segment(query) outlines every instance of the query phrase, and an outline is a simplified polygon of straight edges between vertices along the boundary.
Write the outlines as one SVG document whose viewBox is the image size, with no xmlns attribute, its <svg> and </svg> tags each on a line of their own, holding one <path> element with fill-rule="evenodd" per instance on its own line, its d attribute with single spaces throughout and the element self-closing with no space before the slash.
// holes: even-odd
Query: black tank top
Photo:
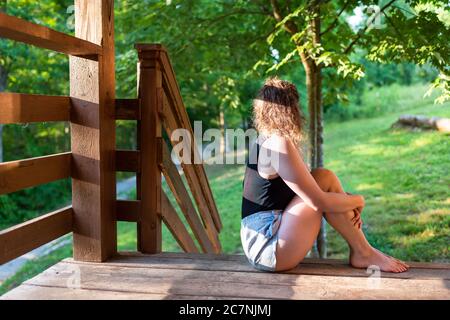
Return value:
<svg viewBox="0 0 450 320">
<path fill-rule="evenodd" d="M 280 176 L 272 179 L 266 179 L 260 176 L 258 172 L 257 165 L 258 161 L 252 161 L 257 163 L 250 163 L 249 159 L 252 159 L 251 155 L 246 162 L 246 168 L 243 183 L 242 216 L 244 218 L 259 211 L 276 210 L 284 210 L 295 195 L 295 193 L 283 180 Z M 256 160 L 259 158 L 260 147 L 264 140 L 256 142 Z M 255 152 L 255 147 L 254 145 L 251 152 Z"/>
</svg>

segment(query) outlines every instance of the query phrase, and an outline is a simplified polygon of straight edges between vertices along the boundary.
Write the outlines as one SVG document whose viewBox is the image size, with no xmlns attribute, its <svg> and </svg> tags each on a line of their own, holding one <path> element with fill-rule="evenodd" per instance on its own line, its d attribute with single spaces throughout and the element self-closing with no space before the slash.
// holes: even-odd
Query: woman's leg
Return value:
<svg viewBox="0 0 450 320">
<path fill-rule="evenodd" d="M 382 271 L 391 272 L 401 272 L 405 271 L 409 268 L 405 263 L 384 254 L 372 247 L 368 242 L 362 230 L 355 226 L 351 220 L 354 216 L 354 212 L 351 211 L 343 213 L 325 213 L 324 215 L 328 223 L 337 231 L 342 235 L 349 245 L 350 249 L 350 263 L 355 267 L 362 268 L 366 268 L 371 265 L 377 265 Z M 333 192 L 344 193 L 343 187 L 335 174 L 329 170 L 320 168 L 312 171 L 312 174 L 319 186 L 326 192 Z"/>
<path fill-rule="evenodd" d="M 283 212 L 280 226 L 278 232 L 278 240 L 276 254 L 276 270 L 279 271 L 291 269 L 301 262 L 311 248 L 318 234 L 321 224 L 322 214 L 314 210 L 310 207 L 306 205 L 300 197 L 295 196 Z"/>
</svg>

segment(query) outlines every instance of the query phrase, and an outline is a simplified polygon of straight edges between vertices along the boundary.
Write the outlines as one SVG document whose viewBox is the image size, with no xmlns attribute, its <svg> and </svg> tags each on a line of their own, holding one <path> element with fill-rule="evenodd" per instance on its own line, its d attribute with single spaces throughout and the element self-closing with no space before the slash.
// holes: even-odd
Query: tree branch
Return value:
<svg viewBox="0 0 450 320">
<path fill-rule="evenodd" d="M 273 15 L 276 20 L 276 21 L 281 22 L 284 18 L 283 16 L 276 0 L 272 0 L 269 2 L 271 2 L 273 13 Z M 291 34 L 293 35 L 297 33 L 298 33 L 298 28 L 295 23 L 294 23 L 291 21 L 286 21 L 284 24 L 284 28 Z"/>
<path fill-rule="evenodd" d="M 362 37 L 369 28 L 371 24 L 367 24 L 361 32 L 358 32 L 357 36 L 355 37 L 343 52 L 344 54 L 348 54 L 352 48 Z M 393 4 L 396 0 L 391 0 L 381 8 L 379 14 L 384 14 L 384 10 L 386 9 Z"/>
<path fill-rule="evenodd" d="M 276 0 L 270 0 L 273 12 L 273 15 L 276 21 L 281 22 L 284 18 Z M 304 67 L 306 72 L 310 72 L 311 66 L 311 62 L 309 57 L 303 51 L 299 51 L 299 54 Z M 297 25 L 293 22 L 288 20 L 284 23 L 283 27 L 284 27 L 286 31 L 293 35 L 297 33 L 298 33 L 298 29 Z M 294 43 L 297 47 L 301 45 L 301 42 L 297 42 L 298 40 Z"/>
<path fill-rule="evenodd" d="M 338 22 L 340 17 L 343 13 L 350 3 L 350 1 L 347 1 L 342 8 L 334 20 L 320 35 L 322 36 L 330 31 L 335 28 Z"/>
</svg>

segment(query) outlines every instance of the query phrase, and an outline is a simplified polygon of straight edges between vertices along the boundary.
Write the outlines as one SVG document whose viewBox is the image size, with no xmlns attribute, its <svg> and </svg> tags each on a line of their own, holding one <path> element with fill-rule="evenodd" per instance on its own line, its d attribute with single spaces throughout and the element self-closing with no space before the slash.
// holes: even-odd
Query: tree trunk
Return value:
<svg viewBox="0 0 450 320">
<path fill-rule="evenodd" d="M 309 135 L 310 142 L 309 146 L 310 164 L 311 169 L 323 167 L 323 117 L 322 94 L 322 73 L 321 66 L 316 64 L 314 60 L 310 58 L 306 58 L 302 57 L 302 61 L 305 69 L 308 100 L 309 124 Z M 313 249 L 313 254 L 322 258 L 326 258 L 327 254 L 326 233 L 326 220 L 322 219 L 320 231 Z M 320 44 L 320 8 L 317 4 L 313 9 L 312 13 L 316 17 L 310 21 L 310 28 L 312 39 L 315 44 Z"/>
<path fill-rule="evenodd" d="M 309 64 L 305 67 L 306 75 L 306 82 L 308 101 L 309 123 L 309 157 L 311 170 L 316 168 L 323 167 L 323 123 L 322 92 L 322 79 L 321 68 L 315 64 L 311 59 L 307 64 Z M 318 238 L 313 248 L 313 255 L 325 258 L 327 254 L 326 239 L 326 222 L 323 218 Z"/>
<path fill-rule="evenodd" d="M 299 53 L 306 75 L 306 80 L 309 120 L 309 147 L 310 165 L 311 169 L 317 168 L 323 166 L 323 127 L 322 88 L 322 81 L 321 66 L 316 63 L 309 53 L 304 51 L 302 40 L 297 40 L 296 44 L 299 49 Z M 308 35 L 316 46 L 321 44 L 320 33 L 321 33 L 320 16 L 320 5 L 321 1 L 317 0 L 308 5 L 309 10 L 308 15 L 310 19 L 308 30 Z M 312 250 L 313 254 L 319 255 L 324 259 L 326 256 L 326 237 L 325 220 L 323 219 L 317 240 Z M 283 21 L 283 16 L 277 1 L 271 0 L 274 18 L 279 22 Z M 288 20 L 284 24 L 285 29 L 292 35 L 298 34 L 298 27 L 292 21 Z"/>
<path fill-rule="evenodd" d="M 321 68 L 317 66 L 316 77 L 316 104 L 315 102 L 316 109 L 315 113 L 316 129 L 316 134 L 315 132 L 316 139 L 315 143 L 316 163 L 317 168 L 323 167 L 323 116 L 322 93 L 322 77 Z M 322 218 L 321 226 L 319 234 L 317 240 L 317 247 L 319 254 L 320 258 L 326 258 L 327 254 L 326 227 L 326 220 Z"/>
</svg>

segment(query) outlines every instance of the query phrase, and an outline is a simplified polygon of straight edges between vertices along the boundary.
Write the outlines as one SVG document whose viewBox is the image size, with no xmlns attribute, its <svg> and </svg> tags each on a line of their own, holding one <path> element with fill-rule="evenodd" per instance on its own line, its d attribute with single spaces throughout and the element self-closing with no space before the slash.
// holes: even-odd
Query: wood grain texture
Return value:
<svg viewBox="0 0 450 320">
<path fill-rule="evenodd" d="M 31 299 L 41 297 L 52 299 L 57 291 L 65 299 L 77 298 L 81 295 L 88 299 L 95 299 L 100 291 L 111 296 L 116 295 L 149 299 L 151 294 L 160 299 L 169 299 L 181 296 L 203 297 L 207 299 L 224 299 L 228 298 L 257 299 L 344 299 L 348 300 L 367 299 L 450 299 L 450 286 L 448 278 L 448 269 L 433 269 L 431 263 L 429 270 L 423 270 L 402 279 L 402 274 L 392 274 L 382 273 L 377 284 L 362 271 L 354 269 L 340 262 L 324 260 L 320 263 L 308 259 L 300 265 L 296 273 L 270 273 L 258 271 L 252 268 L 243 256 L 185 254 L 162 253 L 154 255 L 120 255 L 105 263 L 78 262 L 68 259 L 59 263 L 36 277 L 27 281 L 21 286 L 0 297 L 4 299 Z M 67 282 L 72 278 L 75 268 L 80 272 L 79 289 L 67 289 Z"/>
<path fill-rule="evenodd" d="M 214 224 L 206 198 L 201 187 L 201 183 L 195 171 L 195 166 L 192 164 L 182 162 L 181 164 L 187 181 L 201 217 L 205 229 L 214 246 L 214 251 L 218 254 L 221 250 L 221 246 L 218 237 L 218 231 Z M 172 136 L 172 133 L 179 128 L 183 128 L 183 124 L 177 119 L 176 114 L 173 110 L 173 105 L 169 103 L 169 99 L 165 94 L 163 97 L 163 125 L 169 137 Z M 177 144 L 171 140 L 172 145 Z"/>
<path fill-rule="evenodd" d="M 245 256 L 236 254 L 232 255 L 218 254 L 191 253 L 187 254 L 183 253 L 165 252 L 153 255 L 151 260 L 148 259 L 148 255 L 139 255 L 134 252 L 121 252 L 118 256 L 112 258 L 107 262 L 112 265 L 134 268 L 140 267 L 145 268 L 170 268 L 175 265 L 178 269 L 195 270 L 206 270 L 231 271 L 248 272 L 252 273 L 257 272 L 265 272 L 257 270 L 250 265 Z M 288 271 L 282 272 L 284 274 L 294 274 L 329 275 L 367 278 L 368 274 L 365 269 L 361 269 L 351 268 L 347 260 L 305 258 L 298 266 Z M 407 262 L 412 267 L 408 272 L 402 273 L 393 273 L 381 272 L 381 277 L 404 279 L 433 279 L 450 280 L 450 264 L 429 263 Z"/>
<path fill-rule="evenodd" d="M 67 207 L 45 215 L 44 215 L 7 229 L 0 231 L 0 264 L 5 263 L 26 253 L 38 247 L 62 236 L 72 231 L 72 207 Z"/>
<path fill-rule="evenodd" d="M 72 181 L 72 201 L 74 216 L 74 256 L 76 260 L 97 261 L 104 261 L 116 252 L 116 220 L 115 137 L 115 125 L 114 22 L 114 9 L 112 0 L 75 0 L 75 35 L 79 38 L 102 46 L 99 57 L 98 62 L 70 56 L 70 97 L 89 103 L 78 106 L 79 113 L 71 122 L 71 141 L 73 156 L 77 163 L 77 174 Z M 97 177 L 90 181 L 90 175 Z M 92 119 L 98 119 L 96 124 Z"/>
<path fill-rule="evenodd" d="M 116 207 L 117 221 L 138 222 L 140 209 L 140 205 L 141 205 L 139 200 L 117 200 L 116 203 Z"/>
<path fill-rule="evenodd" d="M 163 80 L 164 86 L 167 95 L 172 98 L 174 108 L 173 109 L 176 113 L 176 118 L 180 120 L 183 128 L 187 128 L 194 137 L 193 132 L 189 119 L 186 108 L 182 99 L 180 90 L 167 52 L 165 49 L 158 49 L 162 51 L 159 56 L 165 76 Z M 220 231 L 222 227 L 221 219 L 216 206 L 208 180 L 203 165 L 196 163 L 193 166 L 197 176 L 201 183 L 202 192 L 206 200 L 217 231 Z M 194 159 L 201 159 L 197 149 L 195 148 L 192 150 Z"/>
<path fill-rule="evenodd" d="M 192 230 L 201 247 L 204 252 L 214 252 L 214 247 L 212 243 L 214 241 L 218 241 L 217 236 L 215 233 L 209 238 L 189 195 L 178 171 L 175 165 L 172 161 L 170 153 L 165 142 L 162 149 L 163 155 L 163 161 L 162 170 L 166 179 L 166 181 L 175 197 L 176 200 L 180 208 Z"/>
<path fill-rule="evenodd" d="M 116 99 L 115 103 L 116 111 L 116 119 L 121 120 L 141 120 L 140 107 L 140 103 L 139 99 Z"/>
<path fill-rule="evenodd" d="M 53 155 L 0 163 L 0 194 L 5 194 L 36 186 L 54 181 L 71 177 L 71 152 Z"/>
<path fill-rule="evenodd" d="M 86 290 L 82 289 L 74 290 L 67 290 L 67 288 L 51 287 L 47 287 L 43 292 L 43 287 L 32 285 L 24 284 L 1 297 L 0 300 L 164 300 L 168 299 L 173 300 L 204 300 L 233 299 L 228 297 L 207 297 L 200 295 L 186 295 L 170 294 L 144 293 L 121 292 L 101 290 Z"/>
<path fill-rule="evenodd" d="M 97 60 L 98 56 L 102 52 L 102 48 L 98 44 L 65 34 L 40 25 L 23 20 L 0 12 L 0 37 L 6 38 L 43 48 L 75 56 L 78 56 L 93 60 Z"/>
<path fill-rule="evenodd" d="M 175 210 L 167 197 L 163 191 L 161 196 L 161 200 L 162 218 L 164 222 L 174 237 L 177 242 L 180 246 L 185 252 L 197 253 L 199 252 L 195 244 L 183 223 L 178 216 L 177 212 Z"/>
<path fill-rule="evenodd" d="M 70 98 L 63 96 L 52 96 L 28 94 L 10 93 L 0 93 L 0 124 L 24 123 L 41 122 L 64 121 L 69 121 L 70 111 Z"/>
<path fill-rule="evenodd" d="M 116 150 L 116 171 L 129 172 L 134 172 L 139 173 L 140 171 L 141 165 L 140 152 L 135 150 Z"/>
<path fill-rule="evenodd" d="M 154 60 L 148 60 L 144 51 L 137 47 L 139 62 L 138 66 L 139 72 L 138 94 L 141 104 L 141 119 L 138 123 L 139 136 L 138 147 L 142 161 L 140 173 L 137 177 L 137 198 L 141 201 L 140 212 L 140 217 L 137 224 L 138 238 L 138 250 L 147 253 L 154 253 L 161 252 L 161 174 L 159 166 L 161 159 L 161 123 L 158 115 L 159 105 L 162 101 L 159 95 L 162 87 L 162 77 L 159 63 Z"/>
<path fill-rule="evenodd" d="M 186 254 L 174 252 L 166 252 L 162 253 L 153 255 L 153 257 L 164 257 L 174 259 L 179 258 L 186 259 L 184 258 L 199 260 L 208 260 L 231 261 L 245 261 L 245 256 L 241 254 L 211 254 L 207 253 L 195 254 L 194 253 Z M 450 270 L 450 263 L 431 263 L 421 262 L 407 261 L 408 265 L 412 266 L 413 268 L 436 269 L 441 269 Z M 305 258 L 301 263 L 322 264 L 344 265 L 348 266 L 348 261 L 340 259 L 335 259 L 309 258 Z M 138 257 L 142 256 L 144 257 L 147 255 L 140 255 L 136 253 L 126 252 L 121 252 L 119 256 L 129 256 Z"/>
</svg>

